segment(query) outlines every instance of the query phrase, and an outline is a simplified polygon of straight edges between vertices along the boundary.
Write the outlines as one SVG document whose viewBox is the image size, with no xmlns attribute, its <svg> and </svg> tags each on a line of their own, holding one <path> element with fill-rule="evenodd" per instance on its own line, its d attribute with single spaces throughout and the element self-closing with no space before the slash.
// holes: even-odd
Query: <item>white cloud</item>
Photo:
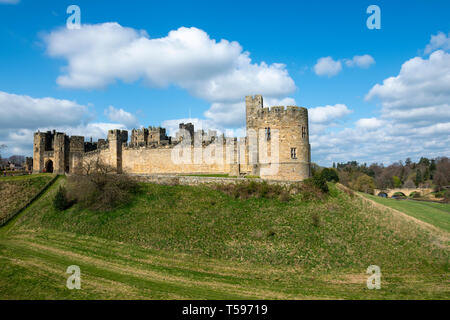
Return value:
<svg viewBox="0 0 450 320">
<path fill-rule="evenodd" d="M 322 76 L 327 75 L 325 76 L 331 77 L 336 75 L 342 70 L 342 66 L 341 61 L 338 60 L 336 61 L 330 56 L 326 57 L 323 57 L 317 60 L 317 62 L 313 69 L 314 69 L 314 71 L 317 75 Z"/>
<path fill-rule="evenodd" d="M 219 41 L 211 39 L 207 33 L 200 29 L 183 27 L 172 31 L 165 37 L 152 39 L 144 32 L 122 26 L 116 23 L 104 23 L 93 25 L 83 25 L 81 29 L 70 30 L 65 28 L 54 31 L 45 37 L 49 55 L 55 57 L 61 57 L 68 60 L 67 73 L 58 77 L 57 81 L 62 87 L 81 88 L 97 88 L 106 86 L 118 80 L 132 82 L 142 79 L 152 86 L 163 87 L 174 84 L 187 90 L 193 95 L 211 102 L 237 102 L 246 95 L 260 93 L 269 96 L 282 96 L 295 91 L 295 85 L 283 64 L 252 63 L 249 53 L 244 51 L 238 42 L 223 39 Z"/>
<path fill-rule="evenodd" d="M 342 62 L 348 67 L 357 67 L 366 69 L 376 62 L 373 57 L 369 54 L 365 54 L 360 56 L 356 55 L 351 59 L 334 60 L 331 56 L 319 58 L 313 69 L 316 74 L 320 76 L 325 76 L 332 77 L 338 74 L 342 71 Z"/>
<path fill-rule="evenodd" d="M 370 67 L 371 65 L 375 63 L 375 62 L 374 58 L 370 55 L 366 54 L 361 56 L 356 55 L 351 59 L 344 59 L 346 66 L 351 67 L 357 67 L 366 69 Z"/>
<path fill-rule="evenodd" d="M 360 128 L 364 128 L 369 130 L 374 129 L 380 128 L 383 124 L 383 121 L 374 117 L 370 118 L 363 118 L 359 119 L 356 123 L 356 126 Z"/>
<path fill-rule="evenodd" d="M 0 4 L 18 4 L 20 1 L 21 0 L 0 0 Z"/>
<path fill-rule="evenodd" d="M 139 125 L 137 118 L 132 114 L 122 109 L 117 109 L 113 106 L 109 106 L 108 109 L 105 110 L 105 114 L 108 118 L 111 121 L 123 124 L 127 127 L 130 128 L 138 127 Z"/>
<path fill-rule="evenodd" d="M 132 118 L 126 116 L 130 114 L 122 110 L 113 109 L 118 116 L 116 120 L 111 120 L 119 123 L 114 123 L 92 122 L 94 117 L 88 107 L 69 100 L 48 97 L 44 98 L 36 98 L 25 95 L 12 94 L 0 91 L 0 138 L 0 144 L 5 144 L 9 147 L 1 153 L 8 155 L 15 154 L 32 155 L 33 133 L 38 130 L 43 131 L 56 130 L 60 132 L 64 132 L 70 135 L 80 135 L 86 138 L 92 137 L 95 139 L 102 138 L 106 138 L 108 129 L 125 129 L 129 123 L 125 126 L 123 119 L 131 120 Z M 119 116 L 124 114 L 124 118 Z"/>
<path fill-rule="evenodd" d="M 338 104 L 332 105 L 321 106 L 309 109 L 309 118 L 310 122 L 315 123 L 324 124 L 328 124 L 351 113 L 352 111 L 348 109 L 348 107 L 344 104 Z"/>
<path fill-rule="evenodd" d="M 65 100 L 48 97 L 44 98 L 33 98 L 29 96 L 23 95 L 12 94 L 0 91 L 0 126 L 2 129 L 31 128 L 36 128 L 40 126 L 50 126 L 73 125 L 90 119 L 88 111 L 88 107 L 78 104 L 74 101 Z"/>
<path fill-rule="evenodd" d="M 442 32 L 438 32 L 436 35 L 432 35 L 429 44 L 425 47 L 424 54 L 428 54 L 438 49 L 446 50 L 446 51 L 450 50 L 450 31 L 448 35 Z"/>
<path fill-rule="evenodd" d="M 69 135 L 77 135 L 84 136 L 86 140 L 92 137 L 94 141 L 98 140 L 100 138 L 105 139 L 107 136 L 108 130 L 115 129 L 127 129 L 123 124 L 115 123 L 110 123 L 92 122 L 94 123 L 81 124 L 70 126 L 55 126 L 41 127 L 34 129 L 21 128 L 14 131 L 0 129 L 0 144 L 6 144 L 7 148 L 4 153 L 7 155 L 17 154 L 21 155 L 32 156 L 33 139 L 33 135 L 38 129 L 42 132 L 55 130 L 58 132 L 63 132 Z"/>
<path fill-rule="evenodd" d="M 370 100 L 374 98 L 379 98 L 385 111 L 392 110 L 403 110 L 440 105 L 443 107 L 450 107 L 450 54 L 440 50 L 432 53 L 427 60 L 420 57 L 413 58 L 407 61 L 402 66 L 399 75 L 385 79 L 382 84 L 376 84 L 369 92 L 366 96 L 366 100 Z"/>
<path fill-rule="evenodd" d="M 385 79 L 382 84 L 375 84 L 366 96 L 366 100 L 379 99 L 381 103 L 380 117 L 364 118 L 357 120 L 354 128 L 346 128 L 340 131 L 328 130 L 324 127 L 320 130 L 313 130 L 318 125 L 311 123 L 313 133 L 310 138 L 312 146 L 312 155 L 314 159 L 320 159 L 322 163 L 329 165 L 333 162 L 355 160 L 370 162 L 380 162 L 389 163 L 410 157 L 417 157 L 424 156 L 429 157 L 446 156 L 450 155 L 450 54 L 440 50 L 433 52 L 428 58 L 416 57 L 404 62 L 398 75 Z"/>
<path fill-rule="evenodd" d="M 149 86 L 165 87 L 169 85 L 176 85 L 187 90 L 193 96 L 204 99 L 212 104 L 204 114 L 207 122 L 217 128 L 238 128 L 245 124 L 245 106 L 243 100 L 246 95 L 262 94 L 272 102 L 279 101 L 292 103 L 293 99 L 283 98 L 296 89 L 294 81 L 289 75 L 284 64 L 253 63 L 250 57 L 250 53 L 243 50 L 239 43 L 222 39 L 218 41 L 211 39 L 205 31 L 193 27 L 189 28 L 182 27 L 169 33 L 165 38 L 150 38 L 146 32 L 124 27 L 116 23 L 105 23 L 93 25 L 84 25 L 78 30 L 59 29 L 48 34 L 45 39 L 49 56 L 66 58 L 68 64 L 65 74 L 58 77 L 57 82 L 60 86 L 75 88 L 97 88 L 106 86 L 118 80 L 128 82 L 136 81 L 142 78 Z M 118 120 L 130 117 L 123 112 L 118 116 L 118 111 L 109 110 L 110 120 L 128 124 L 133 123 L 134 119 Z"/>
</svg>

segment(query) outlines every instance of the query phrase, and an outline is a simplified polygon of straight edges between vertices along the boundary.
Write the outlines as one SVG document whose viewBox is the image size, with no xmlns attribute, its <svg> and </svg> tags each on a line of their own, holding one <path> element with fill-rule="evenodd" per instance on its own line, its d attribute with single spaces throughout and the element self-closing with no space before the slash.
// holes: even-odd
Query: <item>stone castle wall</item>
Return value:
<svg viewBox="0 0 450 320">
<path fill-rule="evenodd" d="M 130 142 L 128 144 L 128 130 L 110 130 L 106 141 L 101 139 L 96 143 L 84 141 L 84 137 L 76 136 L 69 137 L 62 133 L 50 132 L 44 133 L 36 132 L 34 138 L 34 153 L 33 172 L 49 172 L 51 163 L 53 172 L 60 173 L 79 173 L 84 162 L 98 160 L 116 169 L 118 173 L 137 174 L 227 174 L 234 176 L 249 174 L 259 176 L 264 179 L 300 181 L 310 176 L 310 153 L 308 119 L 307 109 L 294 106 L 264 108 L 262 96 L 248 96 L 246 100 L 247 137 L 241 139 L 218 137 L 213 130 L 206 134 L 202 131 L 194 132 L 193 124 L 180 124 L 180 128 L 191 137 L 200 138 L 195 141 L 189 141 L 181 134 L 177 134 L 175 141 L 171 141 L 164 128 L 152 127 L 132 131 Z M 184 160 L 174 159 L 174 153 Z"/>
</svg>

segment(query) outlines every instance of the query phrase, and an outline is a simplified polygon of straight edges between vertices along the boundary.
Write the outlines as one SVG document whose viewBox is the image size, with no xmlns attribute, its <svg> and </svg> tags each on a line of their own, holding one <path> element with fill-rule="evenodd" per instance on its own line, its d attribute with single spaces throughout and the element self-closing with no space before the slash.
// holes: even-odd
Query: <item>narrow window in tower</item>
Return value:
<svg viewBox="0 0 450 320">
<path fill-rule="evenodd" d="M 296 150 L 296 148 L 291 148 L 291 159 L 297 159 Z"/>
<path fill-rule="evenodd" d="M 306 136 L 306 127 L 302 126 L 302 138 L 305 138 Z"/>
<path fill-rule="evenodd" d="M 266 127 L 265 130 L 265 136 L 266 140 L 270 140 L 271 136 L 270 128 L 268 127 Z"/>
</svg>

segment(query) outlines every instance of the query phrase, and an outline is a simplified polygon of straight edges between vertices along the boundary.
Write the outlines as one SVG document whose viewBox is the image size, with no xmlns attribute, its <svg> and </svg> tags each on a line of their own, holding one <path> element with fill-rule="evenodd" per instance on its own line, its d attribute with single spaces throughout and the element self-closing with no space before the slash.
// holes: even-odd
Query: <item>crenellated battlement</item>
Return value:
<svg viewBox="0 0 450 320">
<path fill-rule="evenodd" d="M 174 140 L 166 134 L 166 129 L 159 126 L 150 126 L 146 128 L 132 129 L 129 142 L 128 131 L 119 129 L 109 130 L 106 139 L 100 139 L 96 142 L 88 141 L 82 136 L 70 136 L 54 131 L 34 133 L 34 149 L 33 172 L 81 173 L 83 164 L 87 161 L 98 159 L 115 169 L 117 173 L 226 173 L 236 176 L 248 174 L 259 175 L 265 179 L 292 180 L 301 180 L 310 176 L 310 154 L 308 112 L 307 108 L 295 106 L 278 106 L 264 107 L 262 95 L 254 95 L 245 97 L 246 112 L 247 136 L 239 139 L 227 137 L 214 130 L 194 130 L 194 123 L 180 123 Z M 273 165 L 277 172 L 268 174 L 266 168 Z M 176 157 L 183 157 L 183 161 L 179 163 L 173 162 Z M 267 163 L 266 156 L 277 155 Z M 186 144 L 189 136 L 191 144 Z M 221 158 L 219 162 L 210 161 Z M 187 158 L 190 162 L 184 162 Z M 253 135 L 256 131 L 257 137 Z M 227 162 L 231 158 L 231 163 Z"/>
<path fill-rule="evenodd" d="M 273 127 L 292 126 L 307 126 L 308 120 L 308 113 L 307 109 L 303 107 L 293 106 L 273 106 L 271 107 L 265 107 L 259 108 L 252 112 L 249 112 L 247 118 L 247 128 L 264 128 L 269 126 Z"/>
</svg>

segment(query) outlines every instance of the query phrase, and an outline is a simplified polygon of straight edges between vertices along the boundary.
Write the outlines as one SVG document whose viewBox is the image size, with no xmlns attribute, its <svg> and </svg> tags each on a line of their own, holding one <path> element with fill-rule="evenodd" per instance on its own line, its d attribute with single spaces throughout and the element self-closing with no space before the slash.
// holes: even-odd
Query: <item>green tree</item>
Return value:
<svg viewBox="0 0 450 320">
<path fill-rule="evenodd" d="M 430 161 L 429 159 L 425 157 L 421 157 L 419 161 L 419 165 L 423 165 L 428 166 L 430 165 Z"/>
<path fill-rule="evenodd" d="M 394 188 L 397 188 L 401 187 L 402 183 L 400 178 L 397 176 L 393 176 L 392 179 L 393 184 Z"/>
<path fill-rule="evenodd" d="M 339 177 L 336 171 L 337 170 L 335 170 L 331 168 L 324 168 L 320 173 L 323 178 L 327 181 L 330 181 L 339 182 Z"/>
<path fill-rule="evenodd" d="M 362 175 L 359 175 L 355 182 L 353 184 L 353 189 L 366 193 L 373 194 L 375 186 L 374 179 L 371 177 L 365 174 L 360 174 Z"/>
<path fill-rule="evenodd" d="M 411 162 L 411 158 L 407 158 L 405 161 L 405 165 L 407 166 L 411 166 L 412 160 Z"/>
<path fill-rule="evenodd" d="M 423 181 L 425 182 L 429 180 L 431 177 L 431 175 L 429 167 L 428 166 L 425 170 L 423 177 Z"/>
<path fill-rule="evenodd" d="M 420 172 L 420 169 L 418 169 L 417 168 L 416 173 L 415 183 L 417 187 L 423 182 L 421 170 Z"/>
</svg>

